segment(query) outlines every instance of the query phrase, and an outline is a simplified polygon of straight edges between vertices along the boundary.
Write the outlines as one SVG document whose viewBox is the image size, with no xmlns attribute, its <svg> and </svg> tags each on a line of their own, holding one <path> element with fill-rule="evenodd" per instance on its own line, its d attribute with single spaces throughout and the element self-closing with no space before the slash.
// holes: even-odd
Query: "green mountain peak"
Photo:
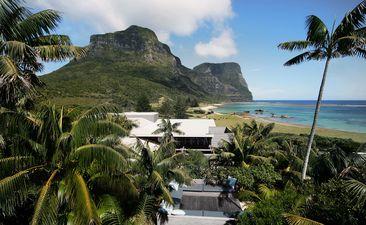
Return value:
<svg viewBox="0 0 366 225">
<path fill-rule="evenodd" d="M 88 47 L 88 54 L 80 60 L 71 62 L 58 70 L 40 78 L 47 84 L 46 90 L 47 96 L 62 104 L 71 105 L 91 105 L 101 102 L 112 102 L 125 106 L 136 100 L 140 95 L 144 94 L 150 97 L 153 102 L 162 97 L 189 96 L 204 100 L 218 101 L 251 100 L 251 95 L 240 91 L 232 85 L 227 84 L 225 80 L 214 74 L 203 73 L 197 69 L 192 70 L 183 66 L 179 58 L 173 55 L 168 45 L 161 43 L 152 30 L 134 25 L 125 30 L 111 33 L 91 35 Z M 248 89 L 244 84 L 243 88 Z"/>
</svg>

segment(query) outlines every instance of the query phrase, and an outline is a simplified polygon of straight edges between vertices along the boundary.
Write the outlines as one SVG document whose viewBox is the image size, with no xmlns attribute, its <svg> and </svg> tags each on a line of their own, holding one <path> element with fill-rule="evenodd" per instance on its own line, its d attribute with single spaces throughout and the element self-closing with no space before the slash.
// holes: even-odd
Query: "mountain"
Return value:
<svg viewBox="0 0 366 225">
<path fill-rule="evenodd" d="M 192 77 L 193 81 L 198 84 L 201 83 L 206 91 L 210 92 L 219 93 L 224 93 L 232 102 L 239 101 L 252 101 L 252 93 L 249 91 L 248 86 L 242 74 L 241 70 L 240 65 L 236 63 L 231 62 L 229 63 L 204 63 L 197 66 L 192 69 L 202 76 Z M 222 85 L 220 86 L 219 84 L 216 86 L 212 85 L 208 85 L 207 87 L 203 84 L 208 80 L 218 80 Z M 219 87 L 211 91 L 212 88 L 219 86 Z"/>
<path fill-rule="evenodd" d="M 132 26 L 125 30 L 111 33 L 92 35 L 88 46 L 88 52 L 85 57 L 77 61 L 73 61 L 61 68 L 49 74 L 42 76 L 41 80 L 46 83 L 45 95 L 57 103 L 67 105 L 92 105 L 105 102 L 113 102 L 125 106 L 136 100 L 142 94 L 146 95 L 154 101 L 163 96 L 171 97 L 180 96 L 192 97 L 207 101 L 223 101 L 235 99 L 252 100 L 246 96 L 241 96 L 240 90 L 235 86 L 226 82 L 231 79 L 224 79 L 225 74 L 210 73 L 202 72 L 198 69 L 192 70 L 182 65 L 180 59 L 172 54 L 169 47 L 159 41 L 155 33 L 149 29 L 136 26 Z M 231 70 L 224 70 L 227 74 Z"/>
</svg>

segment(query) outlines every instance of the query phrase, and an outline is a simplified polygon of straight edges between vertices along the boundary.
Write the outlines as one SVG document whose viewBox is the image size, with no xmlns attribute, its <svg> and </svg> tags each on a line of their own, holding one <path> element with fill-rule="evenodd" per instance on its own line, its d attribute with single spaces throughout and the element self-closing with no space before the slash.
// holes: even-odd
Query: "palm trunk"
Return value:
<svg viewBox="0 0 366 225">
<path fill-rule="evenodd" d="M 314 114 L 313 121 L 310 134 L 307 146 L 307 150 L 304 162 L 303 167 L 301 178 L 302 182 L 305 179 L 311 151 L 312 144 L 314 137 L 317 123 L 319 111 L 320 111 L 320 105 L 322 98 L 323 92 L 327 74 L 328 66 L 330 61 L 330 57 L 327 57 L 324 70 L 322 79 L 319 92 L 317 101 Z"/>
</svg>

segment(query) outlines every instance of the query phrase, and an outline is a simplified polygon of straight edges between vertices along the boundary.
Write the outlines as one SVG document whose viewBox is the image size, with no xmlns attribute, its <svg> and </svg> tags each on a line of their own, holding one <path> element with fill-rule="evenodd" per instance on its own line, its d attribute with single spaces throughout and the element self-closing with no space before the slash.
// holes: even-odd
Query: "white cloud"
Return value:
<svg viewBox="0 0 366 225">
<path fill-rule="evenodd" d="M 215 37 L 212 38 L 208 43 L 204 43 L 200 42 L 195 46 L 195 50 L 198 55 L 206 57 L 211 56 L 217 57 L 219 58 L 223 58 L 231 56 L 237 54 L 237 49 L 234 41 L 232 36 L 232 32 L 228 29 L 224 29 L 219 36 Z"/>
<path fill-rule="evenodd" d="M 33 0 L 29 2 L 33 7 L 42 8 L 51 8 L 63 12 L 65 17 L 71 18 L 78 22 L 86 23 L 96 28 L 96 31 L 101 33 L 122 30 L 133 24 L 150 28 L 156 32 L 160 40 L 164 42 L 168 42 L 171 34 L 182 36 L 189 35 L 196 31 L 199 26 L 209 23 L 215 27 L 223 24 L 225 20 L 233 16 L 231 0 L 136 0 Z"/>
</svg>

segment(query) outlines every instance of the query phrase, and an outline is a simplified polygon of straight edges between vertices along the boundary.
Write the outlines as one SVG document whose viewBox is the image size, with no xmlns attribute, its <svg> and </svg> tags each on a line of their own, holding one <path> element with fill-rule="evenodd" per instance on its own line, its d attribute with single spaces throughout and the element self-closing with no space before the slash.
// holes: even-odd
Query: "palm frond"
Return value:
<svg viewBox="0 0 366 225">
<path fill-rule="evenodd" d="M 102 120 L 106 119 L 109 113 L 118 113 L 118 110 L 115 105 L 109 104 L 108 103 L 104 104 L 98 105 L 80 114 L 76 120 L 85 119 L 87 118 L 88 119 L 95 121 Z"/>
<path fill-rule="evenodd" d="M 2 108 L 0 111 L 0 121 L 2 121 L 2 123 L 0 123 L 0 128 L 3 134 L 6 135 L 11 135 L 18 134 L 22 136 L 33 132 L 37 126 L 37 122 L 33 120 L 29 117 L 22 113 Z"/>
<path fill-rule="evenodd" d="M 49 178 L 45 184 L 42 188 L 38 197 L 37 201 L 35 205 L 34 213 L 32 218 L 31 225 L 41 225 L 56 224 L 57 220 L 57 199 L 55 193 L 52 193 L 51 186 L 53 181 L 56 177 L 59 171 L 58 170 L 54 170 Z"/>
<path fill-rule="evenodd" d="M 173 179 L 180 184 L 190 184 L 190 183 L 192 179 L 190 177 L 183 168 L 176 168 L 169 170 L 169 173 L 173 174 L 171 176 Z"/>
<path fill-rule="evenodd" d="M 18 30 L 21 36 L 17 37 L 19 39 L 27 40 L 41 36 L 45 34 L 48 34 L 56 28 L 61 19 L 60 13 L 54 10 L 48 9 L 49 10 L 44 10 L 33 14 L 29 16 L 20 22 L 19 22 L 15 28 L 17 30 Z"/>
<path fill-rule="evenodd" d="M 100 225 L 101 223 L 100 219 L 97 212 L 95 204 L 93 200 L 90 195 L 89 190 L 85 181 L 79 173 L 75 172 L 66 177 L 66 182 L 67 192 L 70 193 L 70 198 L 71 208 L 74 215 L 73 220 L 74 224 L 87 224 Z"/>
<path fill-rule="evenodd" d="M 340 38 L 341 37 L 351 35 L 354 31 L 359 29 L 363 27 L 365 25 L 366 7 L 366 1 L 364 0 L 359 4 L 354 8 L 354 9 L 347 13 L 335 30 L 333 34 L 333 37 L 335 40 Z"/>
<path fill-rule="evenodd" d="M 169 191 L 165 185 L 164 179 L 162 177 L 157 171 L 153 171 L 151 174 L 150 179 L 151 185 L 156 188 L 159 188 L 162 194 L 162 197 L 167 203 L 172 204 L 173 204 L 173 200 Z"/>
<path fill-rule="evenodd" d="M 226 152 L 224 151 L 220 153 L 219 156 L 221 158 L 226 159 L 230 159 L 235 157 L 235 154 L 231 152 Z"/>
<path fill-rule="evenodd" d="M 0 77 L 5 80 L 13 81 L 16 78 L 13 76 L 17 75 L 17 77 L 20 73 L 20 72 L 16 64 L 11 57 L 2 55 L 1 57 L 0 55 Z"/>
<path fill-rule="evenodd" d="M 1 33 L 2 34 L 4 39 L 9 40 L 13 40 L 16 38 L 15 37 L 19 36 L 19 30 L 15 28 L 20 20 L 22 20 L 28 16 L 30 15 L 30 11 L 21 5 L 22 2 L 18 0 L 10 0 L 8 1 L 0 1 L 1 7 L 0 18 L 0 22 L 2 25 L 0 29 Z"/>
<path fill-rule="evenodd" d="M 341 22 L 340 26 L 343 26 L 347 24 L 352 24 L 354 27 L 359 28 L 366 23 L 366 1 L 364 0 L 359 4 L 352 10 L 346 14 L 346 15 Z"/>
<path fill-rule="evenodd" d="M 262 200 L 260 196 L 256 193 L 253 191 L 248 190 L 244 189 L 242 189 L 239 191 L 239 195 L 243 198 L 243 197 L 245 198 L 249 197 L 253 199 L 255 199 L 259 201 L 261 201 Z"/>
<path fill-rule="evenodd" d="M 4 41 L 6 42 L 1 42 L 0 49 L 2 53 L 7 55 L 13 59 L 19 60 L 23 60 L 26 56 L 28 60 L 32 59 L 32 63 L 36 64 L 36 53 L 32 47 L 28 45 L 24 42 L 16 41 Z"/>
<path fill-rule="evenodd" d="M 365 58 L 366 60 L 366 49 L 364 48 L 355 48 L 353 51 L 353 55 L 358 57 Z"/>
<path fill-rule="evenodd" d="M 38 52 L 38 56 L 44 61 L 46 62 L 53 61 L 63 61 L 70 58 L 76 58 L 76 59 L 80 58 L 84 56 L 86 52 L 86 49 L 79 47 L 71 45 L 44 45 L 40 46 L 35 46 L 34 49 Z"/>
<path fill-rule="evenodd" d="M 292 214 L 284 213 L 283 216 L 284 216 L 286 220 L 289 225 L 323 225 L 323 224 L 313 220 L 296 215 Z"/>
<path fill-rule="evenodd" d="M 19 170 L 25 169 L 35 164 L 35 158 L 31 156 L 11 156 L 13 157 L 9 157 L 0 159 L 0 179 L 7 175 L 10 175 L 16 172 L 19 172 Z"/>
<path fill-rule="evenodd" d="M 365 205 L 366 201 L 366 184 L 360 181 L 353 179 L 346 181 L 345 186 L 345 187 L 347 191 L 353 198 L 353 199 L 357 204 L 357 205 L 361 206 L 361 207 Z"/>
<path fill-rule="evenodd" d="M 268 124 L 262 129 L 261 134 L 263 137 L 267 137 L 271 132 L 274 128 L 275 127 L 275 123 L 270 123 Z"/>
<path fill-rule="evenodd" d="M 163 169 L 165 168 L 170 169 L 170 168 L 175 167 L 180 163 L 182 163 L 185 158 L 185 154 L 183 153 L 177 153 L 172 156 L 168 158 L 164 158 L 164 159 L 157 163 L 157 167 L 159 167 Z"/>
<path fill-rule="evenodd" d="M 49 34 L 47 35 L 43 35 L 32 39 L 28 42 L 33 46 L 39 46 L 56 45 L 72 45 L 71 39 L 67 35 Z"/>
<path fill-rule="evenodd" d="M 155 201 L 154 197 L 144 194 L 141 198 L 137 207 L 137 210 L 134 217 L 134 222 L 137 224 L 149 224 L 154 216 L 156 212 Z"/>
<path fill-rule="evenodd" d="M 278 46 L 278 48 L 285 50 L 293 51 L 294 50 L 301 50 L 305 49 L 311 45 L 311 42 L 307 40 L 301 40 L 299 41 L 293 41 L 281 43 Z"/>
<path fill-rule="evenodd" d="M 93 137 L 93 138 L 104 137 L 111 134 L 120 136 L 121 137 L 128 135 L 128 131 L 120 125 L 116 123 L 109 121 L 105 120 L 99 121 L 92 121 L 88 119 L 82 119 L 75 123 L 71 130 L 71 134 L 73 138 L 74 145 L 77 147 L 83 144 L 85 144 L 88 139 L 88 138 Z"/>
<path fill-rule="evenodd" d="M 72 153 L 72 157 L 78 161 L 80 166 L 84 168 L 88 168 L 94 161 L 98 162 L 104 171 L 111 172 L 121 170 L 126 166 L 127 162 L 123 155 L 118 152 L 112 148 L 104 145 L 92 144 L 88 145 L 85 145 L 78 148 Z"/>
<path fill-rule="evenodd" d="M 299 64 L 302 62 L 310 60 L 309 59 L 309 57 L 311 53 L 312 52 L 308 51 L 306 52 L 305 52 L 299 55 L 294 57 L 286 62 L 284 65 L 285 66 L 289 66 Z"/>
<path fill-rule="evenodd" d="M 98 187 L 98 189 L 102 190 L 109 193 L 113 194 L 117 196 L 121 195 L 129 199 L 133 199 L 138 196 L 139 193 L 134 181 L 134 177 L 133 176 L 129 174 L 123 173 L 117 175 L 105 174 L 101 173 L 96 175 L 91 178 L 88 182 L 93 184 L 93 186 Z"/>
<path fill-rule="evenodd" d="M 258 187 L 259 193 L 260 191 L 261 196 L 263 196 L 263 199 L 268 199 L 274 196 L 277 192 L 275 189 L 271 189 L 266 186 L 267 185 L 261 184 Z"/>
<path fill-rule="evenodd" d="M 140 161 L 141 166 L 146 169 L 148 173 L 151 173 L 153 169 L 154 165 L 153 164 L 153 154 L 150 149 L 146 148 L 142 148 L 141 152 Z"/>
<path fill-rule="evenodd" d="M 311 15 L 307 17 L 306 21 L 306 25 L 308 29 L 307 36 L 307 40 L 317 47 L 322 47 L 326 41 L 329 35 L 329 32 L 326 26 L 322 20 L 316 16 L 315 15 Z"/>
<path fill-rule="evenodd" d="M 0 180 L 0 207 L 5 214 L 10 215 L 14 213 L 15 207 L 21 205 L 26 199 L 28 195 L 27 189 L 28 187 L 27 183 L 28 181 L 28 175 L 29 171 L 27 170 L 23 170 L 13 175 Z"/>
<path fill-rule="evenodd" d="M 254 155 L 248 155 L 247 158 L 248 161 L 254 164 L 259 164 L 265 162 L 269 163 L 271 162 L 271 158 L 262 156 Z"/>
<path fill-rule="evenodd" d="M 116 198 L 110 195 L 106 194 L 105 194 L 100 197 L 100 200 L 98 204 L 98 214 L 101 219 L 102 224 L 105 225 L 124 225 L 125 223 L 125 218 L 122 210 Z"/>
</svg>

